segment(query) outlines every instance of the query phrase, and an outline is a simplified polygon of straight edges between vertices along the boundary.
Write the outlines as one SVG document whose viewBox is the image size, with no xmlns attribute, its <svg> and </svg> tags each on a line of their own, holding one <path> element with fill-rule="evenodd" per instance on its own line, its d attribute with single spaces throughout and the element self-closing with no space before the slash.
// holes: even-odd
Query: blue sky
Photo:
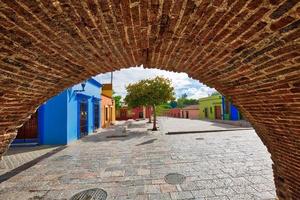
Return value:
<svg viewBox="0 0 300 200">
<path fill-rule="evenodd" d="M 113 88 L 116 94 L 120 95 L 124 98 L 126 95 L 126 89 L 125 89 L 128 84 L 136 82 L 142 79 L 148 78 L 152 78 L 156 76 L 162 76 L 168 78 L 172 81 L 173 86 L 175 89 L 176 97 L 180 97 L 180 96 L 185 93 L 189 96 L 187 97 L 196 99 L 210 95 L 210 94 L 216 90 L 210 88 L 196 80 L 189 78 L 186 73 L 178 73 L 172 72 L 156 69 L 145 69 L 142 67 L 131 67 L 133 68 L 123 69 L 119 71 L 115 71 L 113 74 Z M 105 74 L 100 74 L 95 78 L 102 83 L 110 83 L 111 73 L 107 73 Z"/>
</svg>

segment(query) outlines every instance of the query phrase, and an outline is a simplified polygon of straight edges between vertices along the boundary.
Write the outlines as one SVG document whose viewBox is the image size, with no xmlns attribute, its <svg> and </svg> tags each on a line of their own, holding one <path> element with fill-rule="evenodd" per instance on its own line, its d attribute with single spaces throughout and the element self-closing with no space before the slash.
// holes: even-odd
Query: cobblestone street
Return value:
<svg viewBox="0 0 300 200">
<path fill-rule="evenodd" d="M 42 160 L 33 166 L 5 181 L 0 184 L 0 199 L 69 199 L 78 192 L 94 188 L 102 188 L 108 193 L 108 199 L 134 199 L 149 200 L 155 199 L 160 200 L 167 199 L 230 199 L 234 200 L 251 199 L 275 199 L 275 193 L 270 155 L 256 134 L 254 130 L 237 130 L 222 132 L 215 132 L 188 134 L 165 135 L 165 132 L 174 131 L 181 131 L 188 127 L 196 127 L 195 123 L 199 123 L 198 130 L 223 130 L 235 128 L 228 125 L 222 125 L 209 122 L 184 119 L 159 118 L 160 132 L 147 131 L 152 126 L 147 121 L 129 122 L 122 122 L 109 129 L 102 130 L 98 133 L 91 135 L 69 145 L 64 149 Z M 180 173 L 186 177 L 183 183 L 175 185 L 167 184 L 164 178 L 168 173 Z"/>
</svg>

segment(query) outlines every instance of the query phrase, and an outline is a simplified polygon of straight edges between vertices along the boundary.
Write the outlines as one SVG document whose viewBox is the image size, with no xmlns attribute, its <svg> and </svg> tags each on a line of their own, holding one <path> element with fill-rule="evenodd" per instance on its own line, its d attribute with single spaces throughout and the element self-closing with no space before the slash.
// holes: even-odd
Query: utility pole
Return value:
<svg viewBox="0 0 300 200">
<path fill-rule="evenodd" d="M 113 84 L 113 72 L 111 72 L 111 84 Z"/>
</svg>

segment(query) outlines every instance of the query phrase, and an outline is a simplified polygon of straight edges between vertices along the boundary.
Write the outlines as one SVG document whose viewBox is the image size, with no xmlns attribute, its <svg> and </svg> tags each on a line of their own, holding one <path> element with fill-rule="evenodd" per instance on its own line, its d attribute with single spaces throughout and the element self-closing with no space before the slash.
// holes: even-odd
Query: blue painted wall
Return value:
<svg viewBox="0 0 300 200">
<path fill-rule="evenodd" d="M 226 101 L 227 101 L 225 97 L 223 95 L 222 98 L 222 106 L 223 112 L 222 111 L 223 119 L 224 120 L 240 120 L 240 115 L 238 109 L 230 102 L 229 110 L 227 112 L 226 107 Z"/>
<path fill-rule="evenodd" d="M 94 79 L 90 79 L 86 82 L 85 91 L 76 92 L 75 90 L 81 90 L 82 88 L 81 84 L 74 85 L 73 87 L 67 89 L 58 95 L 52 98 L 42 105 L 39 109 L 39 140 L 41 144 L 67 144 L 71 142 L 80 138 L 80 101 L 87 101 L 88 111 L 88 133 L 91 134 L 94 130 L 94 102 L 99 102 L 99 105 L 101 105 L 100 99 L 101 89 L 102 85 Z M 99 116 L 101 116 L 100 114 L 101 110 L 99 110 Z M 99 118 L 99 125 L 101 119 Z"/>
<path fill-rule="evenodd" d="M 93 132 L 94 130 L 94 101 L 98 101 L 100 106 L 100 97 L 101 89 L 99 83 L 97 83 L 93 81 L 88 81 L 86 84 L 84 92 L 74 92 L 74 90 L 79 90 L 82 88 L 80 83 L 67 90 L 68 96 L 68 104 L 67 102 L 68 108 L 68 121 L 67 125 L 68 133 L 67 141 L 68 143 L 79 138 L 80 134 L 80 117 L 79 119 L 80 113 L 80 102 L 83 101 L 87 101 L 88 111 L 88 132 L 89 134 Z M 100 117 L 100 112 L 99 115 Z"/>
<path fill-rule="evenodd" d="M 230 106 L 230 119 L 233 120 L 239 120 L 239 112 L 237 108 L 232 104 Z"/>
<path fill-rule="evenodd" d="M 66 127 L 67 121 L 67 92 L 65 91 L 50 99 L 45 103 L 41 105 L 38 112 L 39 117 L 39 138 L 41 144 L 46 144 L 50 145 L 59 144 L 66 144 L 67 142 L 67 125 Z"/>
</svg>

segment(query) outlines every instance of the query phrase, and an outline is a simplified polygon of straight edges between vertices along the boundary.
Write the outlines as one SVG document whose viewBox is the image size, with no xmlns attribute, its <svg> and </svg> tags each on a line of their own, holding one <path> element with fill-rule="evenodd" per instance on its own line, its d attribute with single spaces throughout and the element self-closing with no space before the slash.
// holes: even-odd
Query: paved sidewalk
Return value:
<svg viewBox="0 0 300 200">
<path fill-rule="evenodd" d="M 11 147 L 9 149 L 0 161 L 0 176 L 17 168 L 23 165 L 41 157 L 53 151 L 58 148 L 60 147 L 56 146 L 49 146 L 43 145 L 45 146 L 17 147 L 19 146 Z"/>
<path fill-rule="evenodd" d="M 146 130 L 152 126 L 144 121 L 117 124 L 114 128 L 103 130 L 99 133 L 88 136 L 79 141 L 73 143 L 65 149 L 42 161 L 30 168 L 0 184 L 0 199 L 61 199 L 69 199 L 78 192 L 93 188 L 103 188 L 108 194 L 108 199 L 139 199 L 143 200 L 184 199 L 230 199 L 234 200 L 249 199 L 274 199 L 275 193 L 270 156 L 253 130 L 227 132 L 193 134 L 171 135 L 166 135 L 160 132 L 151 132 Z M 168 173 L 180 173 L 186 177 L 183 183 L 176 185 L 167 184 L 164 178 Z M 159 119 L 160 127 L 163 120 Z M 222 126 L 218 125 L 214 128 Z"/>
<path fill-rule="evenodd" d="M 229 124 L 219 123 L 211 121 L 199 120 L 187 119 L 179 118 L 163 117 L 159 117 L 159 121 L 161 126 L 161 128 L 164 133 L 171 132 L 186 132 L 191 131 L 189 132 L 202 131 L 212 131 L 217 130 L 215 131 L 224 130 L 228 130 L 237 129 L 235 130 L 243 129 L 245 129 L 241 127 L 235 126 Z"/>
</svg>

